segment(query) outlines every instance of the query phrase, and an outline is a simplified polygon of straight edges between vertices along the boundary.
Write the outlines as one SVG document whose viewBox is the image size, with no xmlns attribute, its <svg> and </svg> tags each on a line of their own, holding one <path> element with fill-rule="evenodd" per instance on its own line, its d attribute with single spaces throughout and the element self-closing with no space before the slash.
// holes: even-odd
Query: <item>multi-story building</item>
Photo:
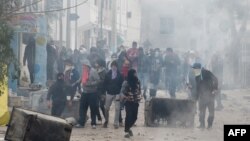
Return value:
<svg viewBox="0 0 250 141">
<path fill-rule="evenodd" d="M 78 9 L 78 14 L 80 17 L 78 20 L 78 45 L 86 45 L 87 47 L 96 46 L 96 41 L 103 39 L 106 43 L 107 48 L 112 46 L 112 38 L 114 37 L 112 31 L 116 28 L 117 40 L 115 48 L 122 44 L 126 46 L 130 46 L 133 41 L 140 41 L 140 37 L 141 15 L 141 4 L 140 0 L 115 0 L 117 1 L 111 0 L 92 0 L 94 1 L 89 1 Z M 116 20 L 112 19 L 116 16 Z M 113 9 L 114 6 L 117 9 Z M 100 36 L 102 32 L 102 37 Z M 114 13 L 115 10 L 115 15 Z"/>
</svg>

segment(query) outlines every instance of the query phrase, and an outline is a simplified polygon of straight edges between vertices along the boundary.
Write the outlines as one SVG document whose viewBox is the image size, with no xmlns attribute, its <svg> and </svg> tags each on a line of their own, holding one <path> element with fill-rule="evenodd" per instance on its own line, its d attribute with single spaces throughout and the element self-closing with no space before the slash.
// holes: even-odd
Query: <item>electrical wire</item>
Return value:
<svg viewBox="0 0 250 141">
<path fill-rule="evenodd" d="M 43 1 L 44 0 L 38 0 L 40 1 L 36 1 L 30 4 L 25 5 L 15 10 L 5 14 L 7 15 L 8 17 L 8 15 L 20 10 L 29 6 L 31 6 L 35 4 L 37 4 Z"/>
<path fill-rule="evenodd" d="M 45 11 L 30 12 L 25 12 L 15 13 L 12 15 L 26 14 L 32 14 L 47 13 L 53 12 L 64 11 L 65 10 L 74 8 L 82 5 L 86 3 L 87 2 L 89 1 L 87 0 L 86 0 L 82 2 L 73 6 L 68 7 L 60 9 L 51 10 Z"/>
</svg>

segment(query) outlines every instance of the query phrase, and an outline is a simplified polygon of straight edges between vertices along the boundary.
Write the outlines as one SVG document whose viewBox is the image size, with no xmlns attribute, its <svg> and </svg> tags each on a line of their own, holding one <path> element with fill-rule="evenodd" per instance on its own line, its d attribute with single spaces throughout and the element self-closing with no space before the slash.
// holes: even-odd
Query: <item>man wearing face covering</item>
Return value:
<svg viewBox="0 0 250 141">
<path fill-rule="evenodd" d="M 105 128 L 107 128 L 109 121 L 109 111 L 112 103 L 114 100 L 115 105 L 115 109 L 114 124 L 115 129 L 117 129 L 119 127 L 119 123 L 120 105 L 120 92 L 122 87 L 123 79 L 122 75 L 121 74 L 118 69 L 118 65 L 116 61 L 113 61 L 111 64 L 111 69 L 106 75 L 103 84 L 104 84 L 105 92 L 107 92 L 106 96 L 105 105 L 105 122 L 103 126 Z"/>
<path fill-rule="evenodd" d="M 78 71 L 75 67 L 72 61 L 73 60 L 68 59 L 66 60 L 65 61 L 65 71 L 64 76 L 65 74 L 65 79 L 64 79 L 66 84 L 67 84 L 68 87 L 67 88 L 71 95 L 71 99 L 73 99 L 76 93 L 77 89 L 80 90 L 80 82 L 79 84 L 80 75 Z"/>
<path fill-rule="evenodd" d="M 125 103 L 126 116 L 125 123 L 125 133 L 126 133 L 124 137 L 127 138 L 129 138 L 134 135 L 133 134 L 131 128 L 135 123 L 137 119 L 138 113 L 138 109 L 140 101 L 142 98 L 141 91 L 141 87 L 139 79 L 138 79 L 136 71 L 134 69 L 130 69 L 128 73 L 128 77 L 126 81 L 123 82 L 122 87 L 121 94 L 122 92 L 122 98 L 124 99 Z"/>
<path fill-rule="evenodd" d="M 48 108 L 52 108 L 51 111 L 51 115 L 54 116 L 60 117 L 63 112 L 67 102 L 67 97 L 68 93 L 66 89 L 66 83 L 64 81 L 64 74 L 62 73 L 58 73 L 56 78 L 57 78 L 56 82 L 50 87 L 48 93 L 47 98 Z"/>
<path fill-rule="evenodd" d="M 93 129 L 96 129 L 96 115 L 98 107 L 97 103 L 98 99 L 98 86 L 100 82 L 100 78 L 97 71 L 93 68 L 88 60 L 84 60 L 80 63 L 82 64 L 81 79 L 82 92 L 80 101 L 79 116 L 79 123 L 75 126 L 78 128 L 84 128 L 85 126 L 87 115 L 88 107 L 90 107 L 91 121 L 91 125 Z"/>
<path fill-rule="evenodd" d="M 195 75 L 196 77 L 197 90 L 197 94 L 196 99 L 198 100 L 199 104 L 199 118 L 200 124 L 199 128 L 205 128 L 205 117 L 206 109 L 208 108 L 209 115 L 207 120 L 208 124 L 207 128 L 209 129 L 212 128 L 213 123 L 214 119 L 215 101 L 215 97 L 218 92 L 218 81 L 214 74 L 211 72 L 203 68 L 202 67 L 200 63 L 195 63 L 192 67 Z"/>
</svg>

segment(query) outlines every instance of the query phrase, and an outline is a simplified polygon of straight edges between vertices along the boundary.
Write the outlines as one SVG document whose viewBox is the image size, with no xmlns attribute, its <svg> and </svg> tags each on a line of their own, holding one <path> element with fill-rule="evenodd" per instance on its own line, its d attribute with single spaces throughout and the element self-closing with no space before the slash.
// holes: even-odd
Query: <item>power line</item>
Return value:
<svg viewBox="0 0 250 141">
<path fill-rule="evenodd" d="M 31 6 L 35 4 L 39 4 L 37 3 L 42 2 L 42 0 L 38 0 L 40 1 L 36 1 L 30 4 L 25 5 L 15 10 L 8 13 L 7 12 L 7 16 L 10 14 L 20 10 L 29 6 Z"/>
<path fill-rule="evenodd" d="M 65 10 L 74 8 L 84 4 L 89 1 L 87 0 L 86 0 L 82 2 L 73 6 L 60 9 L 51 10 L 45 11 L 30 12 L 26 12 L 16 13 L 12 15 L 26 14 L 32 14 L 47 13 L 53 12 L 64 11 Z"/>
</svg>

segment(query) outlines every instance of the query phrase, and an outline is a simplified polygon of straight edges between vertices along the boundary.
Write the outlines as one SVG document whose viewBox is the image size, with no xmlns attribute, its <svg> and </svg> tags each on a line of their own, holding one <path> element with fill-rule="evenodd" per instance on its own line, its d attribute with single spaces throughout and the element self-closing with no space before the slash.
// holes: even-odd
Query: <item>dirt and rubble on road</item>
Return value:
<svg viewBox="0 0 250 141">
<path fill-rule="evenodd" d="M 144 103 L 141 103 L 139 113 L 138 119 L 136 123 L 136 126 L 132 128 L 134 133 L 134 137 L 127 139 L 124 138 L 124 128 L 114 129 L 111 123 L 107 129 L 102 128 L 102 126 L 98 126 L 97 129 L 92 129 L 88 122 L 86 127 L 82 129 L 73 129 L 71 140 L 74 141 L 79 141 L 83 140 L 90 141 L 113 141 L 117 140 L 122 141 L 128 140 L 137 141 L 168 141 L 166 140 L 176 141 L 223 141 L 223 124 L 248 124 L 250 121 L 250 112 L 246 112 L 250 110 L 249 103 L 250 105 L 250 100 L 246 98 L 249 94 L 250 90 L 233 90 L 231 91 L 223 91 L 224 98 L 223 99 L 224 109 L 221 111 L 216 111 L 214 124 L 212 129 L 208 130 L 207 129 L 203 130 L 196 128 L 199 124 L 198 119 L 198 114 L 196 114 L 195 119 L 195 128 L 173 128 L 151 127 L 144 127 Z M 176 95 L 182 98 L 185 98 L 185 94 Z M 164 97 L 164 93 L 160 93 L 159 96 Z M 125 113 L 122 114 L 125 115 Z"/>
<path fill-rule="evenodd" d="M 112 107 L 110 117 L 111 115 L 110 123 L 108 128 L 103 128 L 102 125 L 98 125 L 96 129 L 92 129 L 90 125 L 90 121 L 87 122 L 85 128 L 74 128 L 71 137 L 71 141 L 124 141 L 128 140 L 135 141 L 168 141 L 166 140 L 176 141 L 223 141 L 223 124 L 250 124 L 250 106 L 249 108 L 250 100 L 246 97 L 249 97 L 250 90 L 232 90 L 230 91 L 223 91 L 225 97 L 223 101 L 224 107 L 223 111 L 216 111 L 214 124 L 212 129 L 208 130 L 207 129 L 203 130 L 196 128 L 199 124 L 198 119 L 198 114 L 196 114 L 195 119 L 195 128 L 178 128 L 148 127 L 144 126 L 144 102 L 140 103 L 138 118 L 136 125 L 132 129 L 134 133 L 134 137 L 127 139 L 124 138 L 124 127 L 120 127 L 119 129 L 114 129 L 113 124 L 113 114 L 114 107 Z M 0 138 L 3 138 L 6 128 L 4 127 L 0 127 Z M 185 94 L 177 94 L 178 97 L 185 97 Z M 164 93 L 160 92 L 159 97 L 164 97 Z M 123 118 L 125 115 L 124 110 L 123 112 Z"/>
</svg>

